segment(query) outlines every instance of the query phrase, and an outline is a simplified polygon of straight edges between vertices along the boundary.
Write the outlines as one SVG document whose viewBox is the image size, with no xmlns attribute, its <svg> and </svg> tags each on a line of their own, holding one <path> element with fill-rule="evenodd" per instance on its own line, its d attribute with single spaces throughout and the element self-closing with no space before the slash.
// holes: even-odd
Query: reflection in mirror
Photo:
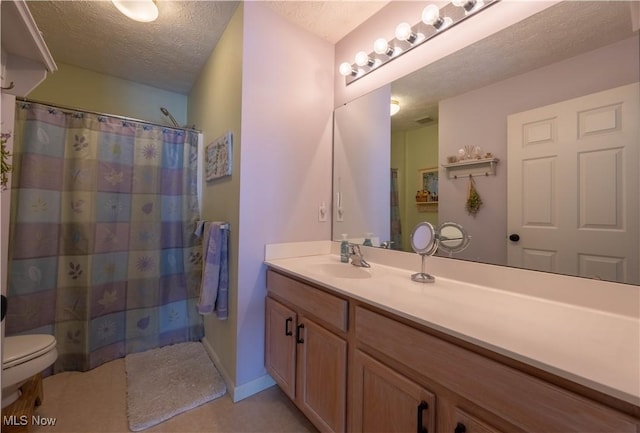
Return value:
<svg viewBox="0 0 640 433">
<path fill-rule="evenodd" d="M 409 229 L 424 220 L 437 227 L 441 221 L 457 221 L 475 240 L 455 258 L 640 285 L 640 204 L 639 105 L 640 47 L 637 25 L 633 28 L 631 1 L 561 1 L 538 13 L 337 109 L 336 117 L 358 118 L 357 128 L 349 130 L 349 121 L 340 124 L 341 151 L 334 152 L 335 167 L 368 166 L 364 180 L 349 179 L 349 197 L 344 196 L 342 203 L 358 219 L 350 222 L 349 237 L 361 237 L 372 230 L 381 241 L 393 240 L 392 248 L 410 251 Z M 465 211 L 469 182 L 449 177 L 444 166 L 468 146 L 476 146 L 499 160 L 494 174 L 472 179 L 484 205 L 474 217 Z M 439 167 L 437 203 L 417 203 L 416 190 L 422 190 L 420 172 L 430 167 Z M 380 107 L 366 106 L 369 122 L 364 124 L 356 111 L 361 99 L 377 97 Z M 400 112 L 389 118 L 389 99 L 399 100 Z M 334 180 L 334 191 L 345 190 L 345 177 Z M 334 219 L 333 239 L 338 241 L 343 230 Z M 388 217 L 388 221 L 377 224 L 370 218 Z M 365 149 L 364 144 L 375 138 L 375 147 Z M 518 242 L 508 240 L 510 234 L 518 234 Z M 348 151 L 357 142 L 361 151 Z"/>
<path fill-rule="evenodd" d="M 335 110 L 334 117 L 334 152 L 333 175 L 334 212 L 333 219 L 333 239 L 339 240 L 344 232 L 352 243 L 364 238 L 367 233 L 372 233 L 374 245 L 390 240 L 390 216 L 389 205 L 390 181 L 387 175 L 390 166 L 389 143 L 390 130 L 389 115 L 390 87 L 386 86 Z"/>
<path fill-rule="evenodd" d="M 414 281 L 424 283 L 431 283 L 435 281 L 435 278 L 425 272 L 425 258 L 434 254 L 438 247 L 437 237 L 433 225 L 428 222 L 421 222 L 414 227 L 410 238 L 412 247 L 415 252 L 421 255 L 421 272 L 411 275 L 411 279 Z"/>
<path fill-rule="evenodd" d="M 438 227 L 437 233 L 439 246 L 439 250 L 445 251 L 450 257 L 455 253 L 461 252 L 467 248 L 470 241 L 470 237 L 462 226 L 453 222 L 445 222 Z"/>
</svg>

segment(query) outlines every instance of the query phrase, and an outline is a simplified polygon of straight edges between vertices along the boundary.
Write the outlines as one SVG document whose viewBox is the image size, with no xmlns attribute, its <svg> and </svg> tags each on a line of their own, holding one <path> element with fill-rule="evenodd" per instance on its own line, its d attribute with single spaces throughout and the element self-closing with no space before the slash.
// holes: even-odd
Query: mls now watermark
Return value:
<svg viewBox="0 0 640 433">
<path fill-rule="evenodd" d="M 53 417 L 44 417 L 37 415 L 33 415 L 30 417 L 26 415 L 12 415 L 8 416 L 3 416 L 2 421 L 3 426 L 25 426 L 29 425 L 36 426 L 55 426 L 57 419 Z"/>
</svg>

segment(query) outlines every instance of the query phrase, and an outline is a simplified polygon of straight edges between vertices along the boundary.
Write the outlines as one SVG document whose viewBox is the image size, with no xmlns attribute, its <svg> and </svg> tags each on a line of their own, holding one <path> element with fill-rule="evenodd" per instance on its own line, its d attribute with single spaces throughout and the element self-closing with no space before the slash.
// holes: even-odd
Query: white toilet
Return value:
<svg viewBox="0 0 640 433">
<path fill-rule="evenodd" d="M 55 338 L 51 335 L 39 334 L 29 335 L 9 336 L 4 339 L 2 358 L 2 409 L 19 399 L 20 393 L 19 388 L 30 378 L 46 369 L 56 361 L 58 355 Z"/>
</svg>

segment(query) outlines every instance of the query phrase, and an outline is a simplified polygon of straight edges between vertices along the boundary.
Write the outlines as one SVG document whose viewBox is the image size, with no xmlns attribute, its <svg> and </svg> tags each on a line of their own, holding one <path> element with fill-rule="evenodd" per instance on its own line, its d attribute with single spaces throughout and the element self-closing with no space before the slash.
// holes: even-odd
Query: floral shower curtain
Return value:
<svg viewBox="0 0 640 433">
<path fill-rule="evenodd" d="M 197 150 L 198 137 L 196 132 L 150 125 L 109 116 L 67 111 L 40 104 L 18 102 L 16 109 L 9 279 L 9 312 L 6 322 L 7 335 L 26 333 L 49 333 L 56 337 L 59 356 L 54 368 L 55 372 L 71 370 L 85 371 L 127 354 L 169 344 L 200 339 L 203 334 L 202 320 L 196 309 L 201 268 L 200 244 L 193 231 L 199 215 L 196 190 Z"/>
<path fill-rule="evenodd" d="M 397 250 L 402 250 L 402 238 L 400 214 L 400 208 L 398 186 L 398 169 L 393 169 L 392 167 L 391 172 L 390 199 L 390 206 L 391 214 L 390 219 L 391 227 L 390 232 L 391 242 L 391 248 Z"/>
</svg>

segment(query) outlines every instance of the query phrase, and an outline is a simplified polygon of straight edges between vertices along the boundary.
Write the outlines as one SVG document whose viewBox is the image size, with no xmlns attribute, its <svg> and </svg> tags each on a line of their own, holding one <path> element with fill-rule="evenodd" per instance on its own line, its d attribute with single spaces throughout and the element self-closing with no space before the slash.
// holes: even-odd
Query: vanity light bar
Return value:
<svg viewBox="0 0 640 433">
<path fill-rule="evenodd" d="M 423 9 L 421 21 L 413 26 L 405 22 L 399 24 L 395 31 L 395 38 L 389 42 L 384 38 L 376 39 L 373 45 L 373 50 L 368 54 L 364 51 L 359 51 L 356 55 L 353 62 L 344 62 L 339 65 L 339 73 L 345 77 L 346 86 L 367 74 L 438 35 L 469 17 L 474 15 L 500 0 L 454 0 L 440 9 L 434 4 L 429 4 Z"/>
</svg>

